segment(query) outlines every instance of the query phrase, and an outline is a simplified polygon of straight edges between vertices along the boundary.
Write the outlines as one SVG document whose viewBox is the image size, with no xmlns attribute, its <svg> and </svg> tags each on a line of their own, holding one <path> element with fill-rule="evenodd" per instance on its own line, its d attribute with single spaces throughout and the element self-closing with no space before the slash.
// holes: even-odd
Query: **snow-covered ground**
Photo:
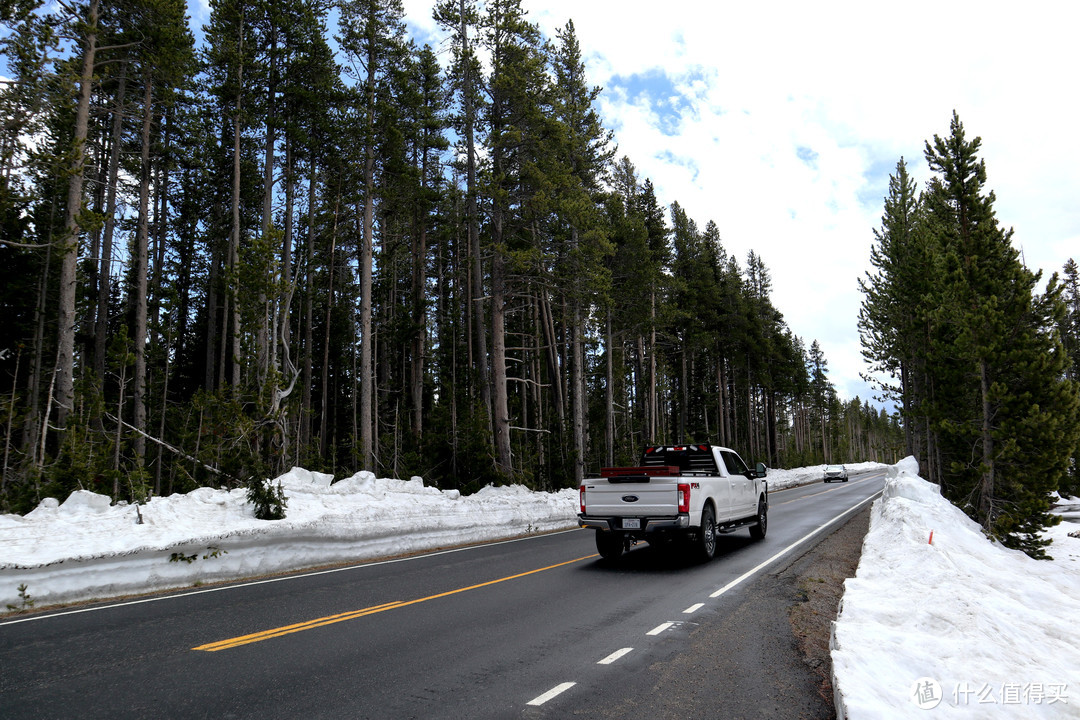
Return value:
<svg viewBox="0 0 1080 720">
<path fill-rule="evenodd" d="M 576 523 L 577 490 L 538 494 L 520 486 L 488 487 L 470 496 L 425 486 L 422 479 L 378 479 L 368 471 L 337 482 L 329 475 L 296 468 L 274 481 L 283 487 L 287 500 L 285 519 L 273 521 L 256 520 L 244 489 L 227 490 L 204 487 L 188 493 L 152 498 L 145 505 L 110 505 L 109 497 L 77 490 L 62 503 L 48 498 L 26 516 L 0 515 L 0 608 L 23 605 L 19 585 L 36 605 L 67 602 L 196 585 L 350 561 L 360 561 L 574 527 Z"/>
<path fill-rule="evenodd" d="M 976 523 L 940 495 L 939 488 L 917 477 L 917 465 L 911 457 L 892 468 L 882 499 L 876 500 L 856 577 L 846 580 L 840 615 L 835 623 L 832 655 L 838 714 L 854 720 L 922 717 L 959 719 L 1008 718 L 1080 718 L 1080 635 L 1076 621 L 1080 614 L 1080 539 L 1069 537 L 1080 525 L 1067 521 L 1049 531 L 1055 542 L 1048 548 L 1055 561 L 1038 561 L 987 540 Z M 1080 511 L 1080 502 L 1073 498 L 1061 513 L 1075 519 Z"/>
<path fill-rule="evenodd" d="M 846 583 L 841 615 L 836 623 L 833 656 L 838 710 L 852 720 L 922 717 L 922 708 L 936 707 L 926 717 L 973 718 L 1080 718 L 1080 640 L 1075 621 L 1080 615 L 1080 540 L 1067 536 L 1080 525 L 1069 521 L 1052 530 L 1054 562 L 1041 562 L 989 542 L 965 515 L 941 497 L 936 487 L 917 477 L 913 459 L 893 465 L 883 498 L 876 502 L 857 575 Z M 424 486 L 422 480 L 378 479 L 366 471 L 335 483 L 330 475 L 295 469 L 278 479 L 288 496 L 285 520 L 257 521 L 243 490 L 200 489 L 187 494 L 153 498 L 145 506 L 110 505 L 107 497 L 79 490 L 62 503 L 48 499 L 26 516 L 0 515 L 0 610 L 160 590 L 344 562 L 365 560 L 576 527 L 577 490 L 538 494 L 519 486 L 485 489 L 469 497 Z M 822 466 L 768 471 L 771 491 L 818 480 Z M 1068 518 L 1080 519 L 1080 503 L 1061 510 Z M 847 465 L 854 472 L 883 467 L 873 463 Z"/>
</svg>

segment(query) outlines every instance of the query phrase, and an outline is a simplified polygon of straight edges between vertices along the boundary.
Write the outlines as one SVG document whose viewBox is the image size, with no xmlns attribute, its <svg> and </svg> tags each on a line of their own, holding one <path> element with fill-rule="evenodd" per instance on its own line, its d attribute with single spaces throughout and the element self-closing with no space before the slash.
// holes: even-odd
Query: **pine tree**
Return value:
<svg viewBox="0 0 1080 720">
<path fill-rule="evenodd" d="M 926 269 L 915 255 L 917 239 L 915 235 L 919 209 L 915 183 L 908 173 L 905 161 L 901 157 L 889 182 L 889 194 L 886 198 L 881 228 L 874 230 L 875 243 L 871 250 L 871 264 L 877 269 L 875 274 L 867 273 L 866 280 L 860 279 L 860 288 L 865 296 L 860 309 L 859 326 L 864 356 L 873 371 L 899 380 L 899 388 L 882 379 L 878 380 L 886 400 L 898 401 L 901 406 L 913 414 L 916 399 L 913 388 L 916 355 L 919 344 L 920 319 L 924 314 L 919 305 L 924 293 L 920 285 L 925 283 Z M 914 417 L 909 416 L 905 429 L 908 454 L 914 455 L 916 436 L 912 429 Z"/>
<path fill-rule="evenodd" d="M 56 384 L 57 425 L 62 433 L 69 414 L 74 408 L 75 395 L 74 390 L 77 273 L 77 262 L 83 230 L 80 225 L 84 208 L 83 190 L 87 152 L 86 147 L 89 130 L 89 115 L 95 55 L 98 48 L 99 18 L 99 0 L 90 0 L 78 20 L 73 20 L 81 29 L 81 70 L 78 80 L 79 89 L 68 176 L 68 188 L 63 232 L 58 241 L 57 248 L 60 258 Z M 47 417 L 51 408 L 45 408 Z"/>
<path fill-rule="evenodd" d="M 610 282 L 604 260 L 612 251 L 600 208 L 600 184 L 612 156 L 611 133 L 604 130 L 594 106 L 601 88 L 587 86 L 584 64 L 573 24 L 569 22 L 557 32 L 557 43 L 551 58 L 554 73 L 553 98 L 553 116 L 560 122 L 552 137 L 560 138 L 552 154 L 558 162 L 556 167 L 548 167 L 548 178 L 556 198 L 557 216 L 555 233 L 567 239 L 563 264 L 569 277 L 563 285 L 571 306 L 571 394 L 574 446 L 574 482 L 579 484 L 583 477 L 586 457 L 585 423 L 588 406 L 586 379 L 585 339 L 588 309 L 606 292 Z M 548 154 L 541 151 L 541 158 Z"/>
<path fill-rule="evenodd" d="M 147 332 L 149 293 L 148 289 L 151 180 L 154 172 L 151 162 L 152 132 L 158 104 L 165 105 L 177 87 L 190 76 L 194 68 L 193 40 L 187 29 L 183 3 L 175 0 L 143 0 L 132 8 L 133 34 L 141 37 L 140 52 L 135 56 L 136 72 L 140 74 L 143 94 L 140 140 L 140 174 L 137 230 L 135 240 L 135 278 L 133 339 L 134 343 L 134 391 L 132 396 L 136 455 L 140 466 L 145 453 L 145 434 L 147 430 Z M 158 217 L 156 221 L 163 224 L 164 218 Z"/>
<path fill-rule="evenodd" d="M 1079 434 L 1077 386 L 1063 377 L 1067 362 L 1055 324 L 1063 309 L 1055 279 L 1042 296 L 1034 292 L 1040 276 L 1024 267 L 1011 243 L 1012 231 L 1002 230 L 994 213 L 994 192 L 985 193 L 986 168 L 977 155 L 982 140 L 968 140 L 958 116 L 954 113 L 948 137 L 927 142 L 925 153 L 929 168 L 940 175 L 940 183 L 932 187 L 927 200 L 933 236 L 942 256 L 942 306 L 934 313 L 936 357 L 952 360 L 933 369 L 938 388 L 949 388 L 949 404 L 939 404 L 942 451 L 950 475 L 944 489 L 990 533 L 1006 544 L 1039 556 L 1045 543 L 1036 534 L 1049 523 L 1049 493 L 1058 487 Z"/>
<path fill-rule="evenodd" d="M 526 247 L 526 230 L 530 224 L 525 213 L 529 199 L 535 197 L 533 190 L 543 177 L 531 174 L 539 160 L 538 144 L 543 136 L 542 128 L 551 127 L 543 109 L 550 104 L 550 84 L 545 72 L 545 61 L 538 26 L 528 21 L 520 0 L 494 0 L 488 3 L 482 23 L 481 41 L 491 58 L 491 74 L 488 84 L 490 102 L 486 109 L 486 145 L 491 160 L 486 189 L 490 196 L 491 272 L 491 376 L 495 466 L 498 472 L 508 477 L 514 470 L 511 447 L 507 367 L 506 322 L 510 294 L 509 277 L 513 253 Z"/>
<path fill-rule="evenodd" d="M 814 411 L 821 452 L 820 458 L 822 462 L 833 462 L 832 449 L 828 441 L 830 434 L 828 430 L 831 419 L 831 410 L 836 397 L 835 390 L 827 375 L 828 364 L 817 340 L 813 340 L 809 353 L 809 366 L 811 395 L 814 405 Z"/>
<path fill-rule="evenodd" d="M 374 366 L 372 320 L 372 281 L 375 234 L 374 212 L 376 189 L 376 123 L 379 116 L 379 98 L 387 76 L 393 69 L 391 63 L 399 55 L 404 33 L 403 12 L 400 0 L 352 0 L 342 5 L 342 47 L 351 59 L 351 72 L 357 82 L 356 113 L 359 120 L 359 144 L 364 153 L 362 163 L 363 201 L 359 264 L 360 282 L 360 313 L 361 355 L 358 377 L 360 386 L 359 425 L 360 458 L 363 468 L 375 469 Z"/>
</svg>

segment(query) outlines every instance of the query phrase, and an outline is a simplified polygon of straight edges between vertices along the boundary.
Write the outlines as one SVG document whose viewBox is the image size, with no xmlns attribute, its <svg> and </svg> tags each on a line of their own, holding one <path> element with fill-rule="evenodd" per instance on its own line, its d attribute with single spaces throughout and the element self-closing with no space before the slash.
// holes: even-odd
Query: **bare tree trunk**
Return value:
<svg viewBox="0 0 1080 720">
<path fill-rule="evenodd" d="M 376 59 L 374 46 L 370 44 L 367 65 L 366 95 L 367 99 L 366 117 L 367 131 L 364 168 L 364 199 L 360 265 L 360 294 L 361 355 L 359 372 L 360 392 L 359 422 L 360 428 L 360 447 L 363 469 L 374 471 L 372 427 L 373 423 L 373 386 L 372 289 L 374 186 L 375 173 L 374 140 L 376 73 Z"/>
<path fill-rule="evenodd" d="M 534 330 L 533 335 L 534 344 L 531 363 L 532 375 L 535 381 L 532 385 L 532 398 L 535 411 L 535 420 L 534 427 L 540 431 L 534 433 L 536 458 L 536 464 L 542 474 L 541 483 L 541 489 L 553 489 L 551 477 L 546 468 L 546 456 L 544 436 L 546 429 L 543 400 L 542 383 L 543 372 L 541 359 L 544 355 L 543 344 L 544 331 L 542 325 L 541 301 L 537 295 L 531 303 Z"/>
<path fill-rule="evenodd" d="M 990 387 L 988 362 L 984 359 L 980 359 L 980 378 L 982 421 L 981 429 L 982 441 L 982 470 L 979 486 L 978 511 L 978 518 L 985 532 L 991 533 L 994 525 L 994 515 L 993 504 L 995 484 L 994 440 L 992 432 L 992 405 L 990 399 Z"/>
<path fill-rule="evenodd" d="M 693 439 L 689 437 L 688 422 L 689 387 L 687 344 L 684 337 L 681 344 L 682 348 L 680 355 L 680 372 L 679 389 L 680 393 L 676 435 L 674 439 L 680 442 L 687 442 Z"/>
<path fill-rule="evenodd" d="M 98 378 L 103 378 L 105 373 L 108 318 L 108 308 L 111 286 L 111 266 L 116 215 L 116 201 L 119 161 L 122 143 L 122 132 L 127 79 L 127 63 L 122 63 L 112 127 L 107 177 L 107 191 L 102 244 L 98 275 L 99 279 L 95 331 L 95 340 L 94 371 Z"/>
<path fill-rule="evenodd" d="M 232 360 L 231 381 L 231 391 L 234 398 L 238 396 L 240 389 L 241 338 L 238 284 L 237 276 L 239 268 L 239 248 L 241 232 L 240 207 L 241 173 L 241 131 L 242 97 L 244 66 L 242 62 L 237 69 L 237 92 L 233 122 L 233 176 L 231 204 L 232 219 L 228 260 L 230 270 L 227 293 L 228 298 L 226 318 L 223 324 L 223 334 L 227 336 L 231 333 L 228 344 L 223 337 L 222 350 L 228 345 L 231 349 Z M 243 55 L 243 47 L 245 14 L 242 9 L 239 21 L 239 54 Z M 229 325 L 228 311 L 231 311 L 231 329 Z M 224 362 L 221 377 L 224 382 Z"/>
<path fill-rule="evenodd" d="M 161 438 L 165 437 L 165 430 L 167 414 L 167 408 L 171 365 L 169 361 L 169 352 L 166 352 L 164 362 L 164 375 L 161 393 L 161 408 L 160 419 L 158 429 L 158 437 Z M 161 480 L 161 475 L 163 468 L 163 449 L 161 445 L 158 445 L 158 451 L 155 469 L 155 475 L 154 494 L 160 496 L 162 487 Z"/>
<path fill-rule="evenodd" d="M 648 406 L 647 385 L 645 379 L 646 357 L 644 336 L 639 334 L 636 339 L 637 356 L 635 370 L 635 393 L 638 407 L 640 412 L 639 425 L 641 435 L 639 444 L 643 445 L 648 442 L 647 431 Z"/>
<path fill-rule="evenodd" d="M 371 196 L 374 190 L 373 169 L 374 163 L 373 148 L 369 148 L 369 156 L 365 163 L 366 195 L 363 211 L 363 230 L 361 240 L 360 269 L 360 363 L 357 373 L 359 385 L 359 409 L 358 426 L 360 449 L 360 458 L 363 469 L 374 471 L 373 443 L 372 439 L 373 389 L 374 381 L 373 372 L 372 303 L 372 267 L 373 203 Z"/>
<path fill-rule="evenodd" d="M 331 237 L 327 299 L 324 327 L 324 340 L 323 361 L 321 373 L 321 407 L 319 436 L 321 452 L 324 456 L 327 452 L 329 415 L 331 406 L 329 398 L 329 359 L 331 336 L 331 315 L 334 304 L 334 286 L 336 262 L 336 243 L 341 195 L 339 186 L 336 193 L 333 226 Z"/>
<path fill-rule="evenodd" d="M 718 396 L 719 411 L 718 426 L 718 432 L 720 443 L 725 446 L 730 447 L 731 441 L 728 435 L 728 428 L 726 420 L 727 408 L 727 381 L 724 357 L 719 357 L 717 367 L 717 380 L 719 389 Z"/>
<path fill-rule="evenodd" d="M 45 330 L 45 323 L 52 256 L 52 247 L 51 242 L 46 248 L 44 266 L 38 286 L 38 297 L 35 309 L 35 326 L 31 359 L 31 367 L 28 379 L 29 396 L 27 401 L 28 411 L 23 423 L 24 431 L 24 439 L 22 445 L 24 454 L 30 458 L 33 465 L 37 466 L 38 460 L 37 448 L 39 443 L 40 417 L 40 389 L 42 373 L 45 362 L 44 350 Z M 55 211 L 55 203 L 51 206 Z"/>
<path fill-rule="evenodd" d="M 261 226 L 261 235 L 263 242 L 268 244 L 272 223 L 272 204 L 274 189 L 275 149 L 276 137 L 275 98 L 276 91 L 275 82 L 277 47 L 277 26 L 270 28 L 270 44 L 268 50 L 268 84 L 266 102 L 266 131 L 264 140 L 263 199 Z M 267 296 L 265 289 L 261 285 L 258 299 L 259 321 L 256 339 L 256 374 L 261 398 L 266 396 L 265 388 L 273 361 L 270 348 L 272 330 L 270 318 L 275 314 L 272 308 L 275 301 Z M 272 267 L 264 268 L 265 278 L 273 277 Z M 272 263 L 272 254 L 267 252 L 267 262 Z"/>
<path fill-rule="evenodd" d="M 658 411 L 656 353 L 656 300 L 655 289 L 651 295 L 650 318 L 650 342 L 649 357 L 650 363 L 649 380 L 648 403 L 649 411 L 647 445 L 656 445 L 657 437 L 657 421 Z"/>
<path fill-rule="evenodd" d="M 138 221 L 135 243 L 135 273 L 134 326 L 133 336 L 135 367 L 133 398 L 133 424 L 137 431 L 134 447 L 139 466 L 144 465 L 145 439 L 141 433 L 146 432 L 146 346 L 148 303 L 148 246 L 150 206 L 149 195 L 151 175 L 150 154 L 150 135 L 153 113 L 152 81 L 148 71 L 144 76 L 143 119 L 141 137 L 141 164 Z"/>
<path fill-rule="evenodd" d="M 499 472 L 507 476 L 511 474 L 513 469 L 511 456 L 509 411 L 508 407 L 505 334 L 505 296 L 504 261 L 498 240 L 493 260 L 492 281 L 492 368 L 493 374 L 492 391 L 494 432 L 495 438 L 496 466 Z M 496 239 L 501 237 L 501 216 L 496 212 Z"/>
<path fill-rule="evenodd" d="M 584 477 L 585 453 L 585 414 L 586 410 L 585 393 L 585 382 L 582 317 L 582 313 L 579 300 L 575 299 L 573 303 L 573 319 L 571 331 L 571 349 L 572 359 L 571 368 L 573 431 L 574 450 L 575 454 L 574 464 L 575 484 L 579 485 Z"/>
<path fill-rule="evenodd" d="M 73 409 L 74 391 L 74 356 L 77 268 L 80 229 L 78 223 L 82 207 L 85 149 L 88 131 L 89 110 L 98 27 L 99 0 L 90 0 L 87 13 L 82 67 L 73 141 L 73 157 L 70 169 L 64 229 L 59 246 L 61 255 L 59 283 L 58 320 L 58 348 L 56 386 L 57 423 L 62 432 L 66 425 L 68 414 Z"/>
<path fill-rule="evenodd" d="M 615 426 L 614 395 L 614 342 L 612 326 L 612 313 L 610 307 L 607 312 L 606 323 L 606 335 L 607 353 L 605 389 L 606 427 L 606 466 L 614 466 Z"/>
<path fill-rule="evenodd" d="M 412 432 L 417 439 L 422 438 L 423 426 L 423 389 L 424 385 L 427 320 L 425 304 L 427 245 L 427 224 L 424 212 L 419 212 L 416 218 L 417 227 L 414 236 L 413 259 L 413 323 L 416 328 L 413 343 L 411 370 L 411 378 Z M 429 168 L 428 153 L 425 149 L 421 170 L 421 189 L 426 193 Z"/>
<path fill-rule="evenodd" d="M 561 373 L 554 323 L 553 313 L 545 290 L 541 288 L 538 294 L 538 299 L 545 345 L 548 368 L 551 383 L 552 401 L 561 433 L 563 424 L 565 420 L 565 400 L 562 392 Z"/>
<path fill-rule="evenodd" d="M 306 448 L 311 441 L 312 421 L 312 402 L 311 391 L 313 375 L 312 353 L 313 345 L 313 322 L 314 284 L 312 280 L 314 261 L 315 222 L 317 179 L 316 161 L 312 158 L 310 163 L 308 187 L 308 211 L 305 280 L 304 355 L 302 377 L 302 415 L 299 445 Z"/>
<path fill-rule="evenodd" d="M 466 151 L 466 219 L 468 230 L 471 300 L 467 309 L 473 332 L 473 350 L 474 376 L 479 384 L 481 402 L 490 416 L 492 412 L 492 392 L 488 371 L 485 315 L 483 301 L 483 276 L 477 201 L 476 157 L 475 142 L 475 117 L 476 111 L 473 97 L 475 80 L 472 76 L 472 67 L 469 61 L 471 55 L 466 18 L 465 0 L 460 0 L 459 5 L 463 63 L 463 97 Z"/>
</svg>

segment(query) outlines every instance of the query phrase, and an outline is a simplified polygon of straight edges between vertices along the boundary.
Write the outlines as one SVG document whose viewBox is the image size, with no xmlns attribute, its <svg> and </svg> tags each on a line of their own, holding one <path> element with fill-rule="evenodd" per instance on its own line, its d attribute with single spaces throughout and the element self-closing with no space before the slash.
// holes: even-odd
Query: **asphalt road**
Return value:
<svg viewBox="0 0 1080 720">
<path fill-rule="evenodd" d="M 640 545 L 611 565 L 596 557 L 592 531 L 579 530 L 392 561 L 197 590 L 0 621 L 0 718 L 397 718 L 684 717 L 684 709 L 708 707 L 707 717 L 753 717 L 755 708 L 772 707 L 791 643 L 776 643 L 770 631 L 787 601 L 772 590 L 776 568 L 812 551 L 818 542 L 868 504 L 883 486 L 883 473 L 871 473 L 842 484 L 816 484 L 771 494 L 768 538 L 754 543 L 745 529 L 720 538 L 716 559 L 703 565 Z M 770 717 L 785 717 L 783 709 L 772 708 Z"/>
</svg>

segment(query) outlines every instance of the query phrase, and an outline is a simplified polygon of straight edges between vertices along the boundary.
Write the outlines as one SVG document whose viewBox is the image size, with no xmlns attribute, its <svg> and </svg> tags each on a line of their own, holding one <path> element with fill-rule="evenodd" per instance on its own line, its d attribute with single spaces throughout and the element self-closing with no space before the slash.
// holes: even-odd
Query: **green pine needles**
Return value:
<svg viewBox="0 0 1080 720">
<path fill-rule="evenodd" d="M 34 601 L 28 593 L 28 586 L 24 583 L 18 586 L 19 599 L 20 601 L 19 605 L 9 604 L 6 605 L 7 610 L 12 611 L 24 611 L 32 609 L 34 606 Z"/>
<path fill-rule="evenodd" d="M 982 525 L 987 535 L 1035 557 L 1046 557 L 1041 531 L 1060 520 L 1049 513 L 1052 492 L 1067 480 L 1080 437 L 1078 384 L 1068 377 L 1073 363 L 1062 342 L 1067 309 L 1056 273 L 1039 293 L 1041 275 L 1026 268 L 1011 243 L 1012 231 L 1001 228 L 994 213 L 995 194 L 985 190 L 986 168 L 978 153 L 982 139 L 967 140 L 961 121 L 954 112 L 948 137 L 935 136 L 924 148 L 928 166 L 936 175 L 918 197 L 903 160 L 897 166 L 872 254 L 876 274 L 869 274 L 859 321 L 864 355 L 877 370 L 900 380 L 886 388 L 902 406 L 908 451 L 919 459 L 923 476 L 941 485 L 944 494 Z"/>
<path fill-rule="evenodd" d="M 254 505 L 255 518 L 263 520 L 279 520 L 284 518 L 287 502 L 285 494 L 280 483 L 275 486 L 272 482 L 254 476 L 248 481 L 247 500 Z"/>
</svg>

